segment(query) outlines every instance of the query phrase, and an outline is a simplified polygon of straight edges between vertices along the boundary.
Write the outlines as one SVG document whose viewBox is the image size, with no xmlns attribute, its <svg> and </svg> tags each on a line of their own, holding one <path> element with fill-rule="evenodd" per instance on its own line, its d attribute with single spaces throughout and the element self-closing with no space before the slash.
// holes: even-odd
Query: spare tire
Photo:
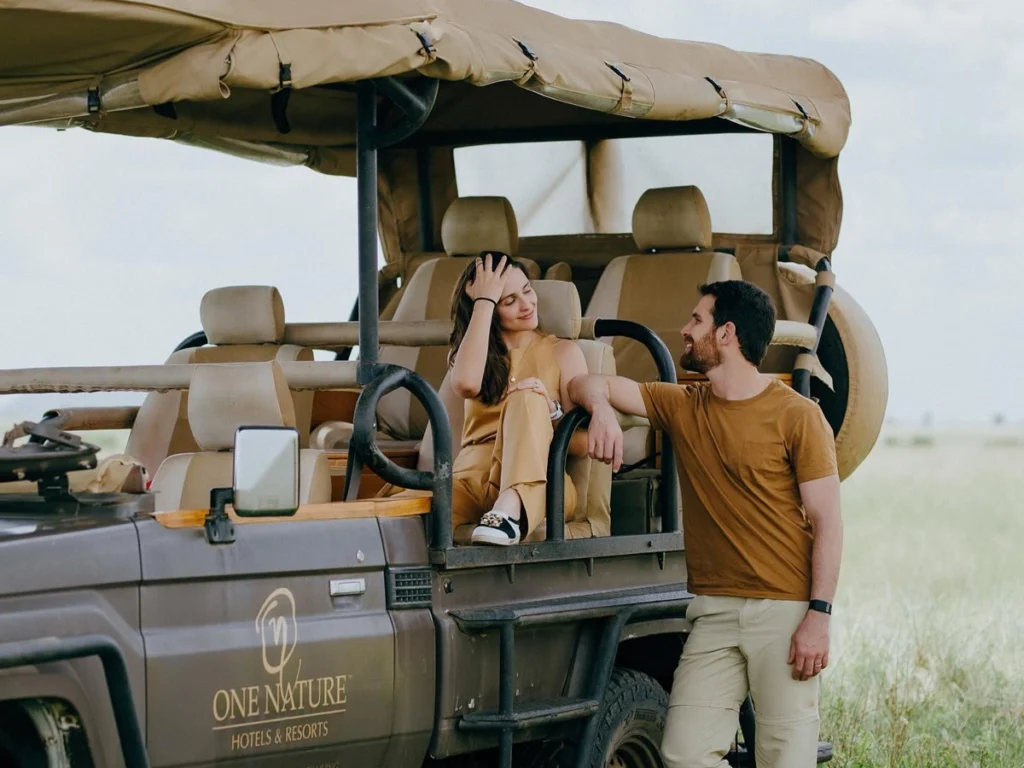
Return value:
<svg viewBox="0 0 1024 768">
<path fill-rule="evenodd" d="M 880 337 L 869 317 L 848 292 L 837 282 L 830 302 L 828 315 L 819 344 L 818 360 L 834 381 L 831 389 L 820 380 L 812 377 L 811 396 L 817 399 L 834 432 L 840 479 L 846 480 L 874 448 L 882 427 L 888 398 L 888 378 L 886 361 Z M 808 308 L 814 291 L 815 273 L 808 267 L 794 263 L 780 262 L 778 266 L 784 303 Z"/>
</svg>

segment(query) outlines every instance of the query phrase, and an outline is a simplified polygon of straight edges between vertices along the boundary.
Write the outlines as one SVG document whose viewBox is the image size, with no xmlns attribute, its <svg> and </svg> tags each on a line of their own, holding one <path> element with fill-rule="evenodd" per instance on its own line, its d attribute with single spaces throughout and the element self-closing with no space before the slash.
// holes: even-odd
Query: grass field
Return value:
<svg viewBox="0 0 1024 768">
<path fill-rule="evenodd" d="M 1024 439 L 1017 433 L 902 435 L 890 433 L 842 488 L 845 528 L 844 560 L 833 623 L 833 651 L 822 684 L 822 738 L 834 742 L 837 756 L 830 765 L 857 768 L 869 766 L 1021 768 L 1024 764 Z"/>
</svg>

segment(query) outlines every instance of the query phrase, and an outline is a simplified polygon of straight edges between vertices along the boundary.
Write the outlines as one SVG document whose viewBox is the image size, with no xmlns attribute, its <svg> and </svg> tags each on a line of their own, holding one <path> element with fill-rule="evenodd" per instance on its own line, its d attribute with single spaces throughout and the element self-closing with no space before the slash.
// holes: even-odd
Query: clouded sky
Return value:
<svg viewBox="0 0 1024 768">
<path fill-rule="evenodd" d="M 658 35 L 720 43 L 737 49 L 810 56 L 835 71 L 850 95 L 854 123 L 839 168 L 845 203 L 843 228 L 834 261 L 838 278 L 870 314 L 884 343 L 890 374 L 889 416 L 916 420 L 929 411 L 939 420 L 988 420 L 997 411 L 1024 420 L 1024 304 L 1017 295 L 1024 284 L 1024 260 L 1015 251 L 1024 240 L 1024 48 L 1024 12 L 1017 3 L 971 0 L 851 0 L 844 2 L 741 0 L 664 1 L 533 0 L 530 4 L 573 17 L 612 20 Z M 355 294 L 355 192 L 353 180 L 324 177 L 308 170 L 275 168 L 157 141 L 26 128 L 0 130 L 0 248 L 3 254 L 4 316 L 9 327 L 1 347 L 3 367 L 161 362 L 178 341 L 199 328 L 199 299 L 211 286 L 266 282 L 280 287 L 290 321 L 347 319 Z M 19 415 L 37 416 L 33 398 L 18 401 Z"/>
</svg>

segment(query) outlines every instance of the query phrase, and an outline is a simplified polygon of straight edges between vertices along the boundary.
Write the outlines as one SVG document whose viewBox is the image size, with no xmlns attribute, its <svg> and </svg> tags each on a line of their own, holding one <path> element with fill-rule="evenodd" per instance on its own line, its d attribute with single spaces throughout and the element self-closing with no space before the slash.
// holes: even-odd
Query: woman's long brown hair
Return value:
<svg viewBox="0 0 1024 768">
<path fill-rule="evenodd" d="M 495 405 L 504 397 L 508 384 L 511 363 L 508 349 L 501 335 L 499 318 L 495 306 L 490 329 L 486 361 L 478 399 L 486 405 Z M 459 281 L 452 296 L 451 314 L 453 326 L 449 344 L 448 364 L 449 368 L 454 364 L 455 356 L 466 334 L 473 313 L 474 303 L 466 293 L 466 286 L 476 278 L 476 259 L 467 266 Z M 506 254 L 495 251 L 486 251 L 481 254 L 481 258 L 486 258 L 487 253 L 492 254 L 492 263 L 496 265 L 504 254 L 507 262 L 505 273 L 510 269 L 518 269 L 528 276 L 527 270 L 524 264 L 512 259 Z"/>
</svg>

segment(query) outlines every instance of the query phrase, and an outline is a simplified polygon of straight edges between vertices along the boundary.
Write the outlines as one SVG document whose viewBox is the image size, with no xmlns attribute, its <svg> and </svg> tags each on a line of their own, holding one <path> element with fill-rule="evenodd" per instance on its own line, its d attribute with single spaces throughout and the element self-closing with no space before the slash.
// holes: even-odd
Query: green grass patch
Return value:
<svg viewBox="0 0 1024 768">
<path fill-rule="evenodd" d="M 1017 448 L 986 446 L 987 437 L 951 436 L 932 441 L 929 451 L 908 450 L 883 442 L 842 488 L 845 529 L 844 561 L 833 624 L 833 653 L 822 683 L 822 736 L 836 745 L 835 766 L 1020 768 L 1024 763 L 1024 561 L 1019 549 L 1024 539 L 1024 488 L 1020 482 L 1021 454 Z"/>
</svg>

